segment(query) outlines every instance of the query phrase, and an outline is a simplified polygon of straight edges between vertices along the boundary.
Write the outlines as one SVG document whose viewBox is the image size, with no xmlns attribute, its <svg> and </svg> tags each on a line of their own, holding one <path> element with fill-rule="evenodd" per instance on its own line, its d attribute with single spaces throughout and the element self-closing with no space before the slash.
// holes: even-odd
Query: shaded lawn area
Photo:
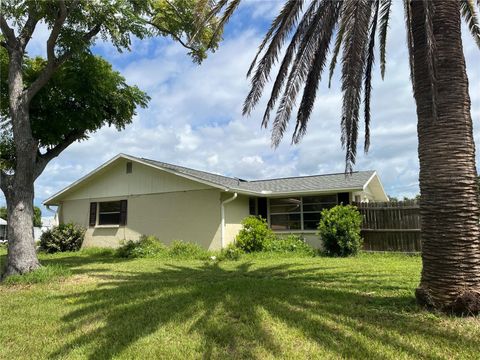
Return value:
<svg viewBox="0 0 480 360">
<path fill-rule="evenodd" d="M 477 358 L 480 350 L 480 318 L 459 319 L 425 312 L 416 307 L 413 294 L 419 278 L 420 260 L 418 256 L 366 254 L 351 259 L 252 256 L 215 265 L 199 261 L 167 261 L 152 259 L 118 260 L 107 253 L 71 253 L 41 257 L 44 264 L 61 264 L 71 269 L 73 276 L 44 284 L 8 286 L 0 284 L 0 358 L 84 358 L 95 359 L 118 358 L 327 358 Z"/>
</svg>

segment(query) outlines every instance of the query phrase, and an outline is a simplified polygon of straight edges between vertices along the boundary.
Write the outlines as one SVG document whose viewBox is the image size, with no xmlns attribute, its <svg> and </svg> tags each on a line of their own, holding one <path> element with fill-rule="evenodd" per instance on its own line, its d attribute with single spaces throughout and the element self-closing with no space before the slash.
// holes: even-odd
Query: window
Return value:
<svg viewBox="0 0 480 360">
<path fill-rule="evenodd" d="M 278 199 L 272 198 L 274 199 L 270 199 L 270 223 L 272 230 L 301 230 L 301 198 L 282 198 Z"/>
<path fill-rule="evenodd" d="M 270 225 L 272 229 L 277 231 L 300 230 L 316 230 L 321 216 L 321 211 L 326 208 L 331 208 L 338 204 L 338 199 L 337 194 L 322 195 L 286 198 L 274 198 L 270 199 Z"/>
<path fill-rule="evenodd" d="M 264 219 L 267 219 L 267 199 L 264 197 L 252 197 L 250 198 L 249 199 L 249 214 L 254 216 L 258 216 Z"/>
<path fill-rule="evenodd" d="M 95 202 L 90 204 L 90 218 L 89 222 L 90 226 L 103 225 L 118 225 L 122 226 L 126 225 L 127 219 L 127 200 L 122 200 L 118 201 L 102 202 L 97 203 Z M 97 207 L 98 209 L 98 224 L 97 221 Z"/>
<path fill-rule="evenodd" d="M 337 194 L 329 194 L 331 195 L 311 196 L 302 198 L 303 202 L 303 230 L 316 230 L 320 221 L 321 211 L 326 208 L 334 207 L 337 203 Z"/>
<path fill-rule="evenodd" d="M 112 202 L 99 202 L 99 208 L 98 225 L 120 225 L 120 212 L 121 208 L 120 201 L 114 201 Z"/>
<path fill-rule="evenodd" d="M 255 198 L 249 198 L 249 214 L 252 215 L 258 215 L 257 206 L 257 199 Z"/>
</svg>

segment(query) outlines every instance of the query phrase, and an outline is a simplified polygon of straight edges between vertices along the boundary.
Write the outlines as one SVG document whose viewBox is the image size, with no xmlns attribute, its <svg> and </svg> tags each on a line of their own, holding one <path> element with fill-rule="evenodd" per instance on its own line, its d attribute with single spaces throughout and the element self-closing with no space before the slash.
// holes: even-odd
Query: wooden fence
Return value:
<svg viewBox="0 0 480 360">
<path fill-rule="evenodd" d="M 386 251 L 409 252 L 417 252 L 421 251 L 420 228 L 420 221 L 419 206 L 417 202 L 413 201 L 404 201 L 400 202 L 372 203 L 355 203 L 363 217 L 362 234 L 364 241 L 364 250 L 369 251 Z"/>
</svg>

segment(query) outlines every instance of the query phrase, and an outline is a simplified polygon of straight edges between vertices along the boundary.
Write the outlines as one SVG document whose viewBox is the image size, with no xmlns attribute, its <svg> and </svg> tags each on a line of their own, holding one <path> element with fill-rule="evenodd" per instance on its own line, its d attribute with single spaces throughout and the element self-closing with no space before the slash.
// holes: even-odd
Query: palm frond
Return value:
<svg viewBox="0 0 480 360">
<path fill-rule="evenodd" d="M 266 128 L 268 125 L 271 111 L 274 107 L 288 75 L 288 71 L 296 50 L 300 41 L 305 34 L 315 16 L 320 0 L 312 1 L 312 2 L 309 8 L 307 9 L 300 22 L 295 33 L 292 38 L 284 56 L 273 86 L 270 97 L 265 110 L 262 122 L 262 126 Z"/>
<path fill-rule="evenodd" d="M 331 0 L 322 0 L 310 25 L 302 39 L 296 54 L 295 59 L 289 74 L 288 80 L 279 105 L 273 125 L 272 136 L 272 144 L 275 148 L 279 145 L 287 126 L 301 83 L 303 83 L 308 73 L 315 54 L 320 37 L 322 32 L 321 27 L 324 21 L 324 17 L 327 10 L 331 4 Z"/>
<path fill-rule="evenodd" d="M 368 45 L 368 40 L 372 3 L 368 0 L 348 1 L 345 6 L 344 16 L 346 17 L 346 23 L 343 46 L 342 69 L 342 84 L 343 98 L 341 126 L 342 130 L 341 140 L 346 152 L 345 158 L 346 166 L 346 172 L 351 172 L 355 163 L 358 134 L 359 113 L 360 109 L 363 76 L 365 68 Z"/>
<path fill-rule="evenodd" d="M 321 79 L 321 75 L 324 69 L 330 44 L 338 18 L 342 3 L 337 1 L 331 1 L 323 19 L 320 37 L 310 70 L 307 76 L 302 99 L 298 110 L 296 126 L 292 138 L 292 143 L 298 143 L 305 134 L 307 128 L 307 124 L 311 114 L 315 101 L 319 83 Z"/>
<path fill-rule="evenodd" d="M 248 115 L 259 101 L 265 85 L 267 81 L 272 67 L 278 58 L 278 54 L 288 35 L 297 22 L 303 4 L 303 0 L 289 0 L 282 9 L 283 16 L 283 20 L 276 30 L 264 55 L 258 64 L 254 75 L 251 81 L 252 87 L 244 103 L 243 110 L 243 115 Z"/>
<path fill-rule="evenodd" d="M 344 17 L 340 15 L 340 24 L 336 38 L 335 45 L 329 69 L 329 81 L 328 85 L 329 89 L 331 87 L 331 83 L 334 73 L 336 66 L 339 53 L 340 52 L 343 39 L 343 35 L 345 30 L 345 24 Z"/>
<path fill-rule="evenodd" d="M 432 113 L 433 119 L 437 119 L 437 90 L 436 67 L 436 43 L 433 26 L 433 19 L 434 15 L 435 7 L 433 2 L 429 0 L 423 0 L 423 6 L 425 14 L 425 30 L 427 46 L 427 63 L 431 86 L 432 94 Z"/>
<path fill-rule="evenodd" d="M 379 37 L 380 49 L 380 57 L 381 73 L 382 79 L 384 78 L 386 66 L 386 41 L 391 9 L 392 0 L 381 0 L 380 5 Z"/>
<path fill-rule="evenodd" d="M 220 18 L 219 22 L 216 27 L 213 34 L 212 34 L 210 42 L 208 46 L 208 48 L 210 48 L 215 40 L 226 24 L 230 19 L 234 12 L 240 4 L 241 0 L 232 0 L 226 7 L 224 12 Z"/>
<path fill-rule="evenodd" d="M 269 41 L 272 37 L 276 30 L 284 23 L 286 19 L 290 14 L 291 6 L 295 4 L 293 2 L 285 4 L 277 17 L 273 20 L 271 25 L 265 36 L 262 41 L 261 45 L 260 45 L 256 54 L 247 72 L 247 78 L 250 77 L 252 72 L 255 67 L 258 58 Z"/>
<path fill-rule="evenodd" d="M 461 0 L 461 12 L 474 39 L 478 47 L 480 48 L 480 26 L 477 12 L 475 6 L 474 0 Z M 477 0 L 477 2 L 480 7 L 480 0 Z"/>
<path fill-rule="evenodd" d="M 379 16 L 380 0 L 376 0 L 375 5 L 374 15 L 370 27 L 370 39 L 368 47 L 368 53 L 366 63 L 365 75 L 364 82 L 364 107 L 365 129 L 364 151 L 368 152 L 369 147 L 370 143 L 370 118 L 371 120 L 370 111 L 371 87 L 372 74 L 372 70 L 374 62 L 374 56 L 375 40 L 378 17 Z"/>
</svg>

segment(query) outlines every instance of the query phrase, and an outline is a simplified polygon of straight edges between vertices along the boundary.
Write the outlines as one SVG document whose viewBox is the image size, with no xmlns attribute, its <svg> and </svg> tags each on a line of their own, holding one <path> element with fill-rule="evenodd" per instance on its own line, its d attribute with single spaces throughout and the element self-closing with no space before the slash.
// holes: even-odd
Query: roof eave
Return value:
<svg viewBox="0 0 480 360">
<path fill-rule="evenodd" d="M 120 158 L 123 158 L 128 160 L 137 162 L 150 167 L 154 168 L 197 182 L 222 190 L 226 191 L 230 190 L 224 186 L 201 179 L 196 177 L 173 171 L 173 170 L 156 165 L 149 162 L 136 157 L 131 156 L 126 154 L 120 153 L 113 158 L 98 167 L 70 185 L 53 195 L 42 203 L 43 205 L 47 206 L 55 206 L 59 205 L 60 201 L 59 197 L 63 194 L 72 189 L 78 185 L 94 175 Z"/>
<path fill-rule="evenodd" d="M 372 175 L 363 186 L 363 190 L 365 190 L 371 181 L 376 177 L 378 180 L 379 185 L 383 196 L 384 196 L 385 201 L 389 202 L 388 196 L 384 189 L 383 185 L 376 171 L 375 172 L 374 170 Z"/>
<path fill-rule="evenodd" d="M 361 187 L 352 187 L 348 188 L 336 188 L 332 189 L 312 190 L 297 190 L 293 191 L 271 192 L 265 191 L 261 192 L 253 191 L 248 191 L 241 189 L 237 189 L 233 188 L 225 191 L 234 191 L 240 194 L 251 195 L 259 197 L 267 197 L 290 196 L 296 196 L 304 194 L 312 195 L 315 194 L 322 194 L 329 193 L 344 192 L 361 191 L 364 189 Z"/>
</svg>

